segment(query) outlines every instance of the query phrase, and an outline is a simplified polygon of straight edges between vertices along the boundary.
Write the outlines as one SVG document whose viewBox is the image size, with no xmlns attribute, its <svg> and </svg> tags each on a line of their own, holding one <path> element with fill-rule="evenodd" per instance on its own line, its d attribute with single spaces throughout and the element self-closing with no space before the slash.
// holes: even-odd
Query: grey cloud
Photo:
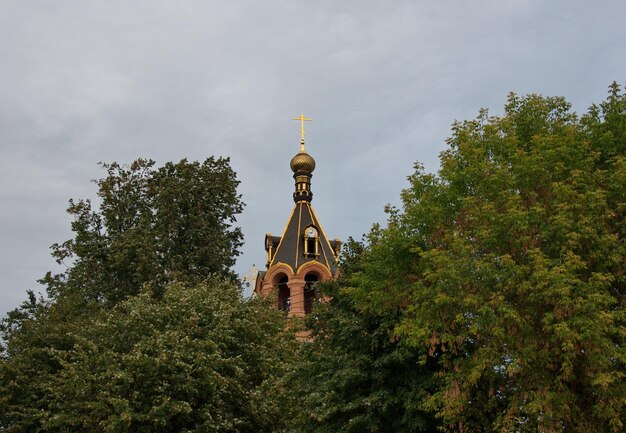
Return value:
<svg viewBox="0 0 626 433">
<path fill-rule="evenodd" d="M 315 120 L 308 126 L 307 147 L 319 164 L 313 176 L 314 205 L 329 237 L 361 236 L 374 221 L 384 222 L 383 206 L 388 202 L 395 204 L 416 159 L 424 162 L 429 170 L 437 170 L 438 156 L 453 120 L 474 117 L 481 106 L 500 113 L 508 91 L 566 96 L 580 112 L 592 102 L 602 100 L 611 81 L 623 81 L 626 64 L 622 41 L 626 39 L 623 18 L 626 6 L 621 0 L 593 4 L 581 1 L 469 2 L 404 1 L 232 2 L 203 1 L 7 2 L 0 17 L 0 194 L 0 313 L 16 306 L 45 270 L 58 269 L 47 253 L 50 244 L 70 237 L 67 198 L 93 197 L 95 190 L 88 180 L 102 176 L 97 161 L 129 162 L 140 156 L 157 160 L 202 159 L 211 154 L 230 156 L 242 182 L 241 192 L 248 207 L 239 219 L 246 236 L 246 246 L 235 270 L 243 274 L 252 264 L 263 265 L 263 234 L 281 232 L 291 209 L 292 182 L 289 161 L 298 148 L 298 124 L 290 119 L 303 112 Z"/>
</svg>

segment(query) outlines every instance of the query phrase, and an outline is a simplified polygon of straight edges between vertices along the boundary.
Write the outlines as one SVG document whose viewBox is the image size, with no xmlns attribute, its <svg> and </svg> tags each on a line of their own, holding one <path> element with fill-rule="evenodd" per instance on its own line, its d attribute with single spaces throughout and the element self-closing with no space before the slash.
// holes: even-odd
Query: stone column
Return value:
<svg viewBox="0 0 626 433">
<path fill-rule="evenodd" d="M 304 294 L 305 280 L 300 277 L 292 276 L 288 282 L 288 286 L 290 290 L 291 298 L 291 308 L 288 315 L 290 317 L 304 317 Z"/>
<path fill-rule="evenodd" d="M 265 280 L 263 283 L 261 294 L 262 297 L 266 297 L 266 296 L 270 295 L 275 288 L 272 284 L 270 280 Z"/>
</svg>

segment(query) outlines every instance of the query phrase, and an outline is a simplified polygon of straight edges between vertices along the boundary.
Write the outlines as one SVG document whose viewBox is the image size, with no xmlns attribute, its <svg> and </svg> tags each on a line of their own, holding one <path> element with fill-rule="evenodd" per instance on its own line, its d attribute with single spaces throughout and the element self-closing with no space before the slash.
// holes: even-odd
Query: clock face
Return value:
<svg viewBox="0 0 626 433">
<path fill-rule="evenodd" d="M 305 233 L 307 237 L 312 238 L 316 237 L 317 235 L 317 231 L 314 227 L 310 227 L 308 228 L 307 228 Z"/>
</svg>

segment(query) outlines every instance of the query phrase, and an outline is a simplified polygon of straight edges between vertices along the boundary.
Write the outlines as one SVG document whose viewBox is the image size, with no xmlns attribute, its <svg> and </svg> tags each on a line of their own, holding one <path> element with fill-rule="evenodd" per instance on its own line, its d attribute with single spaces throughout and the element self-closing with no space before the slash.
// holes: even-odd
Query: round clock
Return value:
<svg viewBox="0 0 626 433">
<path fill-rule="evenodd" d="M 317 230 L 313 227 L 308 227 L 305 233 L 307 237 L 312 238 L 316 237 L 317 235 Z"/>
</svg>

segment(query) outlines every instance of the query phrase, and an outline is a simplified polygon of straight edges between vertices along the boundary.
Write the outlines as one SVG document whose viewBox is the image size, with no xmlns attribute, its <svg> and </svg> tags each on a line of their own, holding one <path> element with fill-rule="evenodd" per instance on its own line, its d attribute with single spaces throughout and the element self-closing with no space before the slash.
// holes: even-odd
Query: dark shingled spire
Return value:
<svg viewBox="0 0 626 433">
<path fill-rule="evenodd" d="M 295 206 L 281 238 L 271 237 L 273 247 L 268 267 L 281 263 L 288 264 L 295 271 L 305 263 L 313 261 L 317 261 L 328 267 L 333 275 L 337 269 L 336 256 L 341 243 L 336 240 L 329 241 L 310 203 L 306 201 L 299 201 Z M 317 248 L 308 248 L 311 244 L 305 246 L 306 241 L 305 232 L 310 226 L 316 230 L 312 242 L 317 243 Z M 266 246 L 271 239 L 266 238 Z"/>
</svg>

